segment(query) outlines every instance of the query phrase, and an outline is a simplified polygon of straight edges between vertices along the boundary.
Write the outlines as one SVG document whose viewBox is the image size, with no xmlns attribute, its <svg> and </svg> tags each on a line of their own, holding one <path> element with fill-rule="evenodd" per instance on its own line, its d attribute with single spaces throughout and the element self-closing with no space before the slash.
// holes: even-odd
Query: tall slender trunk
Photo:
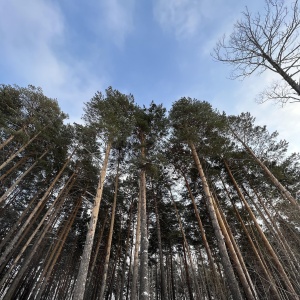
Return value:
<svg viewBox="0 0 300 300">
<path fill-rule="evenodd" d="M 91 265 L 90 267 L 88 281 L 87 286 L 89 286 L 91 284 L 93 277 L 94 270 L 97 262 L 98 255 L 100 248 L 100 244 L 101 246 L 102 239 L 104 232 L 107 220 L 108 220 L 108 215 L 109 211 L 107 208 L 105 215 L 102 226 L 100 232 L 97 242 L 96 246 L 95 247 L 95 251 L 93 259 L 90 264 Z"/>
<path fill-rule="evenodd" d="M 51 253 L 50 257 L 48 258 L 47 263 L 43 268 L 43 270 L 41 276 L 39 276 L 39 281 L 40 285 L 37 289 L 38 293 L 35 299 L 36 300 L 40 300 L 41 298 L 46 285 L 47 285 L 53 269 L 55 266 L 58 259 L 60 255 L 66 240 L 73 224 L 78 211 L 81 205 L 82 201 L 82 195 L 77 201 L 77 203 L 72 212 L 67 223 L 67 225 L 65 225 L 64 229 L 59 236 L 58 241 L 55 246 Z M 41 283 L 42 279 L 44 281 Z"/>
<path fill-rule="evenodd" d="M 262 273 L 264 273 L 266 280 L 270 286 L 270 289 L 272 293 L 272 297 L 276 300 L 280 300 L 280 296 L 275 283 L 274 279 L 268 269 L 263 259 L 260 255 L 248 231 L 245 224 L 240 215 L 236 207 L 222 178 L 221 179 L 222 183 L 225 189 L 227 195 L 234 209 L 236 215 L 241 225 L 250 245 L 252 250 L 261 269 Z"/>
<path fill-rule="evenodd" d="M 162 300 L 166 300 L 168 299 L 167 288 L 166 280 L 165 269 L 163 261 L 163 257 L 161 239 L 161 231 L 159 218 L 159 214 L 157 200 L 157 195 L 153 190 L 154 196 L 155 211 L 156 219 L 158 243 L 159 252 L 160 268 L 161 282 L 162 296 Z"/>
<path fill-rule="evenodd" d="M 174 277 L 173 264 L 173 260 L 171 246 L 170 247 L 170 268 L 171 278 L 172 296 L 172 300 L 176 300 L 176 293 L 175 286 Z"/>
<path fill-rule="evenodd" d="M 298 209 L 300 209 L 300 205 L 299 204 L 296 200 L 291 194 L 278 180 L 267 167 L 255 154 L 252 150 L 236 133 L 231 127 L 230 129 L 232 133 L 235 137 L 243 146 L 246 150 L 263 170 L 269 178 L 273 183 L 286 198 Z"/>
<path fill-rule="evenodd" d="M 14 260 L 9 270 L 1 280 L 0 286 L 6 281 L 13 269 L 21 258 L 23 254 L 27 249 L 43 224 L 45 220 L 49 217 L 49 218 L 45 227 L 35 242 L 33 247 L 31 250 L 31 254 L 26 259 L 25 263 L 18 272 L 18 274 L 10 288 L 6 296 L 8 299 L 12 297 L 12 294 L 18 284 L 36 252 L 37 249 L 43 240 L 44 237 L 54 222 L 54 221 L 58 216 L 58 212 L 64 203 L 65 197 L 66 196 L 62 197 L 63 194 L 67 194 L 73 185 L 75 181 L 74 180 L 76 173 L 74 172 L 66 185 L 60 192 L 53 203 L 51 207 L 47 212 L 40 222 L 37 227 L 27 240 L 25 244 L 19 252 L 17 256 Z M 65 188 L 69 184 L 67 191 Z M 55 208 L 55 203 L 57 205 Z"/>
<path fill-rule="evenodd" d="M 188 243 L 186 237 L 183 227 L 180 215 L 179 214 L 176 204 L 173 198 L 173 196 L 171 190 L 170 191 L 172 201 L 176 214 L 180 229 L 183 239 L 183 248 L 185 260 L 185 263 L 186 267 L 187 267 L 185 250 L 186 250 L 190 261 L 191 269 L 193 277 L 194 284 L 196 293 L 196 299 L 201 299 L 201 293 L 199 287 L 197 278 L 191 254 Z M 185 271 L 188 272 L 187 269 Z M 187 274 L 188 277 L 188 273 Z"/>
<path fill-rule="evenodd" d="M 124 261 L 123 262 L 121 278 L 120 284 L 119 295 L 119 300 L 122 300 L 123 298 L 123 292 L 125 276 L 126 266 L 127 262 L 127 258 L 129 254 L 130 235 L 131 229 L 132 215 L 133 201 L 130 206 L 129 212 L 129 216 L 127 222 L 127 233 L 125 249 Z M 128 275 L 129 277 L 130 270 L 128 271 Z"/>
<path fill-rule="evenodd" d="M 49 230 L 52 225 L 54 224 L 58 217 L 58 214 L 53 214 L 50 218 L 46 226 L 37 239 L 34 243 L 33 247 L 30 250 L 30 251 L 29 255 L 25 258 L 24 263 L 18 271 L 16 276 L 13 281 L 8 291 L 5 295 L 7 299 L 11 299 L 15 298 L 16 294 L 17 288 L 24 275 L 24 273 L 28 270 L 30 265 L 34 259 L 37 254 L 37 249 L 43 249 L 41 246 L 43 241 L 46 234 Z M 20 260 L 22 254 L 25 247 L 27 248 L 30 245 L 26 243 L 22 250 L 19 254 L 15 260 L 13 265 L 11 266 L 10 271 L 11 271 L 16 262 Z M 8 271 L 6 275 L 3 279 L 8 277 L 9 276 L 9 272 Z M 58 209 L 59 209 L 61 205 L 59 205 Z M 2 284 L 3 280 L 2 281 L 0 285 Z M 43 251 L 39 252 L 42 253 Z"/>
<path fill-rule="evenodd" d="M 244 260 L 240 261 L 243 257 L 238 257 L 237 251 L 238 249 L 236 244 L 235 243 L 236 247 L 232 244 L 236 242 L 235 241 L 233 235 L 231 234 L 229 226 L 225 226 L 225 224 L 226 220 L 222 218 L 220 211 L 215 202 L 216 202 L 214 198 L 213 196 L 213 199 L 216 213 L 218 220 L 221 229 L 231 258 L 234 264 L 237 273 L 241 283 L 247 299 L 251 300 L 255 300 L 256 299 L 254 291 L 251 287 L 254 287 L 249 282 L 248 284 L 249 276 L 247 281 L 246 275 L 247 269 L 242 267 L 241 263 Z"/>
<path fill-rule="evenodd" d="M 23 157 L 10 168 L 10 169 L 0 176 L 0 182 L 5 182 L 5 180 L 4 179 L 11 173 L 15 170 L 19 168 L 19 166 L 20 166 L 24 163 L 29 159 L 29 156 L 25 156 Z"/>
<path fill-rule="evenodd" d="M 286 267 L 289 271 L 290 276 L 293 278 L 294 282 L 298 282 L 298 276 L 299 270 L 297 270 L 295 265 L 294 262 L 294 258 L 295 258 L 292 251 L 289 251 L 289 248 L 287 243 L 285 239 L 280 232 L 281 231 L 276 231 L 276 226 L 275 222 L 273 222 L 272 218 L 268 210 L 261 200 L 259 198 L 257 194 L 256 195 L 258 200 L 262 206 L 265 213 L 264 214 L 258 206 L 258 205 L 250 195 L 246 189 L 242 184 L 242 189 L 247 196 L 251 201 L 260 217 L 264 222 L 264 223 L 274 237 L 277 244 L 279 248 L 281 253 L 283 254 L 285 258 L 284 263 Z M 266 214 L 269 218 L 269 222 L 265 216 L 265 215 Z M 296 258 L 295 260 L 296 264 L 298 263 Z M 297 292 L 298 290 L 297 286 L 295 286 L 297 288 Z"/>
<path fill-rule="evenodd" d="M 183 299 L 188 299 L 193 300 L 193 295 L 190 288 L 190 284 L 189 281 L 185 280 L 184 282 L 184 278 L 187 278 L 188 274 L 184 275 L 184 274 L 186 271 L 185 264 L 181 255 L 179 255 L 180 267 L 181 276 L 180 277 L 181 286 L 182 290 L 178 293 L 181 295 L 183 295 L 182 298 Z M 186 284 L 188 288 L 188 293 L 187 293 L 185 288 Z M 182 266 L 182 265 L 184 265 L 184 271 Z"/>
<path fill-rule="evenodd" d="M 41 206 L 45 204 L 46 201 L 49 194 L 60 177 L 69 163 L 76 149 L 74 149 L 74 150 L 68 158 L 62 168 L 56 176 L 42 198 L 37 204 L 33 211 L 32 211 L 30 215 L 22 226 L 18 231 L 14 238 L 6 248 L 3 254 L 1 255 L 0 260 L 0 266 L 5 262 L 8 255 L 13 249 L 15 245 L 19 240 L 25 229 L 35 216 L 35 215 Z"/>
<path fill-rule="evenodd" d="M 33 198 L 30 201 L 26 208 L 18 219 L 3 239 L 0 244 L 0 252 L 2 249 L 13 236 L 14 235 L 17 228 L 23 221 L 27 214 L 29 210 L 33 208 L 34 202 L 37 200 L 41 193 L 39 192 L 37 192 Z"/>
<path fill-rule="evenodd" d="M 290 294 L 289 298 L 294 300 L 298 299 L 298 297 L 283 267 L 276 254 L 265 235 L 257 221 L 257 220 L 245 198 L 240 189 L 232 174 L 226 161 L 224 161 L 225 166 L 229 176 L 239 196 L 246 208 L 251 218 L 254 223 L 257 230 L 258 230 L 259 234 L 263 241 L 267 250 L 271 256 L 274 263 L 281 277 L 286 288 L 289 292 Z"/>
<path fill-rule="evenodd" d="M 103 274 L 99 299 L 102 300 L 104 299 L 104 294 L 106 286 L 107 275 L 110 257 L 112 240 L 114 226 L 116 210 L 117 198 L 118 189 L 119 175 L 119 160 L 118 158 L 117 173 L 116 171 L 115 183 L 115 187 L 113 203 L 111 215 L 111 220 L 109 234 L 107 243 L 107 247 L 104 265 L 103 272 Z"/>
<path fill-rule="evenodd" d="M 0 170 L 2 169 L 8 164 L 20 153 L 33 141 L 40 135 L 41 131 L 40 131 L 35 135 L 27 142 L 18 150 L 13 154 L 0 166 Z"/>
<path fill-rule="evenodd" d="M 122 227 L 122 221 L 121 219 L 120 226 L 120 227 L 118 231 L 119 232 L 118 239 L 117 247 L 117 251 L 116 255 L 114 259 L 113 269 L 111 273 L 109 285 L 108 283 L 108 293 L 107 291 L 106 299 L 112 299 L 113 289 L 113 283 L 115 280 L 115 275 L 117 267 L 117 265 L 120 265 L 120 259 L 122 247 L 121 239 Z M 113 295 L 115 296 L 117 295 Z M 113 297 L 115 298 L 117 297 Z M 119 267 L 118 268 L 119 270 Z"/>
<path fill-rule="evenodd" d="M 194 300 L 193 292 L 192 289 L 191 285 L 189 272 L 188 267 L 186 255 L 185 244 L 184 240 L 182 244 L 183 249 L 184 259 L 184 265 L 186 276 L 186 281 L 188 289 L 189 295 L 190 300 Z"/>
<path fill-rule="evenodd" d="M 82 257 L 74 290 L 74 295 L 73 300 L 83 300 L 87 278 L 90 260 L 93 244 L 94 237 L 97 223 L 100 206 L 103 191 L 103 187 L 106 175 L 107 168 L 109 156 L 111 148 L 111 144 L 109 141 L 106 147 L 105 156 L 103 164 L 101 171 L 95 199 L 88 231 Z"/>
<path fill-rule="evenodd" d="M 148 300 L 150 295 L 149 294 L 149 290 L 148 267 L 148 248 L 149 244 L 148 235 L 147 225 L 146 192 L 146 173 L 144 165 L 140 172 L 140 180 L 141 202 L 141 235 L 140 266 L 140 290 L 139 299 L 144 300 Z M 142 132 L 140 141 L 141 145 L 141 158 L 144 164 L 146 162 L 145 143 L 145 137 Z"/>
<path fill-rule="evenodd" d="M 184 177 L 185 183 L 189 193 L 190 198 L 191 198 L 194 210 L 198 224 L 201 235 L 202 241 L 204 245 L 208 258 L 209 264 L 214 277 L 217 278 L 217 274 L 214 263 L 213 258 L 210 247 L 208 243 L 204 227 L 203 226 L 200 216 L 195 200 L 195 199 L 192 193 L 190 186 L 184 173 L 182 173 L 183 177 Z"/>
<path fill-rule="evenodd" d="M 227 252 L 225 243 L 222 234 L 217 218 L 213 203 L 213 201 L 206 177 L 199 159 L 195 146 L 192 142 L 189 142 L 189 145 L 192 151 L 192 155 L 198 171 L 202 181 L 204 193 L 205 193 L 207 206 L 216 238 L 217 239 L 218 247 L 220 254 L 221 260 L 224 270 L 224 271 L 231 294 L 234 300 L 241 300 L 243 299 L 240 291 L 238 283 L 235 277 L 234 271 Z"/>
<path fill-rule="evenodd" d="M 34 168 L 40 159 L 41 159 L 47 154 L 48 150 L 46 150 L 28 169 L 17 178 L 15 182 L 11 186 L 0 198 L 0 203 L 6 199 L 6 198 L 14 189 L 27 174 Z"/>
<path fill-rule="evenodd" d="M 25 127 L 24 125 L 23 127 L 18 130 L 3 142 L 0 144 L 0 150 L 3 148 L 12 141 L 15 137 L 15 135 L 23 131 Z"/>
<path fill-rule="evenodd" d="M 140 232 L 140 222 L 141 216 L 140 218 L 141 210 L 141 187 L 139 191 L 138 208 L 137 214 L 136 229 L 135 246 L 134 251 L 133 270 L 132 280 L 131 293 L 131 300 L 136 300 L 137 298 L 137 280 L 138 276 L 139 252 L 141 235 Z"/>
<path fill-rule="evenodd" d="M 293 252 L 286 238 L 282 233 L 280 229 L 279 229 L 273 216 L 271 215 L 269 210 L 260 196 L 256 190 L 252 187 L 251 187 L 254 192 L 256 196 L 258 201 L 263 208 L 271 223 L 274 231 L 274 233 L 278 238 L 282 246 L 286 252 L 288 254 L 286 254 L 289 258 L 289 262 L 293 264 L 295 269 L 297 269 L 297 274 L 300 270 L 300 268 L 299 263 L 300 263 Z"/>
</svg>

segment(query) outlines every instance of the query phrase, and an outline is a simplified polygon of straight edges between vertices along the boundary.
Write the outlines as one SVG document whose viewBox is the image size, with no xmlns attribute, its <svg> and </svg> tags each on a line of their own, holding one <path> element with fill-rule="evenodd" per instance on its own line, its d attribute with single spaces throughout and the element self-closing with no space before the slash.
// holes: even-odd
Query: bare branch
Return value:
<svg viewBox="0 0 300 300">
<path fill-rule="evenodd" d="M 253 17 L 246 6 L 241 18 L 234 26 L 234 30 L 228 38 L 224 36 L 217 44 L 213 51 L 212 56 L 217 60 L 234 66 L 233 70 L 231 74 L 231 78 L 244 78 L 256 73 L 260 74 L 268 70 L 279 74 L 287 85 L 280 85 L 285 88 L 279 88 L 278 84 L 274 85 L 275 90 L 271 92 L 263 92 L 264 96 L 263 99 L 274 99 L 276 103 L 281 96 L 283 104 L 289 102 L 289 99 L 299 101 L 300 91 L 300 85 L 292 78 L 300 72 L 299 59 L 300 61 L 300 44 L 299 37 L 300 25 L 298 1 L 297 0 L 289 7 L 281 0 L 265 0 L 265 11 L 263 15 L 258 13 Z"/>
</svg>

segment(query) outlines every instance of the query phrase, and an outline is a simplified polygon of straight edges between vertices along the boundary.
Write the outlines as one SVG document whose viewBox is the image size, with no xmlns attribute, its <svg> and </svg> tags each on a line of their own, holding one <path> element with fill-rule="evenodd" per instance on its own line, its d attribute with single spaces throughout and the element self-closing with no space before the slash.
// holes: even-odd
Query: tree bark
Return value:
<svg viewBox="0 0 300 300">
<path fill-rule="evenodd" d="M 300 208 L 299 204 L 296 200 L 291 194 L 278 180 L 267 167 L 254 153 L 250 147 L 240 138 L 232 128 L 230 128 L 231 131 L 235 138 L 242 144 L 245 149 L 253 158 L 266 174 L 273 183 L 286 198 L 299 210 L 300 210 Z"/>
<path fill-rule="evenodd" d="M 270 286 L 270 289 L 272 293 L 272 297 L 276 300 L 280 300 L 281 298 L 277 289 L 274 279 L 268 269 L 263 259 L 260 255 L 248 231 L 245 224 L 240 215 L 233 201 L 230 196 L 228 191 L 223 180 L 221 179 L 222 183 L 228 196 L 228 197 L 231 202 L 234 209 L 236 215 L 241 225 L 250 245 L 260 267 L 266 278 L 266 280 Z"/>
<path fill-rule="evenodd" d="M 121 273 L 122 271 L 121 277 L 119 294 L 119 298 L 117 299 L 122 300 L 123 298 L 123 292 L 125 276 L 126 266 L 127 262 L 127 258 L 129 254 L 130 235 L 131 229 L 132 215 L 133 201 L 130 206 L 129 212 L 129 216 L 127 222 L 127 233 L 125 249 L 125 254 L 122 268 Z M 130 270 L 128 271 L 128 275 L 129 277 Z"/>
<path fill-rule="evenodd" d="M 7 176 L 15 170 L 21 165 L 29 159 L 29 156 L 25 156 L 23 157 L 17 162 L 7 171 L 2 175 L 0 177 L 0 182 L 6 182 L 4 181 L 3 181 Z"/>
<path fill-rule="evenodd" d="M 0 166 L 0 170 L 2 169 L 9 163 L 21 152 L 34 140 L 38 137 L 41 132 L 40 130 L 35 136 L 34 136 L 26 143 L 17 151 L 13 154 Z"/>
<path fill-rule="evenodd" d="M 240 198 L 244 204 L 262 239 L 264 243 L 267 250 L 271 256 L 274 263 L 281 277 L 286 288 L 289 292 L 290 293 L 289 298 L 295 300 L 299 299 L 281 263 L 278 258 L 278 257 L 273 249 L 258 223 L 256 218 L 247 202 L 239 188 L 232 174 L 226 161 L 224 161 L 225 166 L 230 178 L 231 179 L 236 190 Z"/>
<path fill-rule="evenodd" d="M 166 280 L 165 269 L 163 261 L 163 257 L 161 239 L 161 231 L 159 218 L 159 214 L 157 200 L 157 195 L 153 190 L 154 196 L 155 211 L 156 219 L 158 242 L 159 253 L 160 263 L 160 269 L 162 294 L 162 300 L 166 300 L 168 299 L 167 288 Z"/>
<path fill-rule="evenodd" d="M 14 135 L 13 133 L 10 137 L 0 144 L 0 150 L 3 148 L 15 138 L 15 135 L 23 131 L 26 126 L 23 126 L 23 127 L 16 131 Z"/>
<path fill-rule="evenodd" d="M 104 294 L 106 285 L 107 275 L 110 257 L 112 239 L 114 226 L 115 217 L 117 200 L 118 187 L 119 175 L 119 159 L 118 161 L 117 170 L 115 180 L 115 187 L 113 203 L 111 215 L 111 220 L 109 234 L 107 243 L 107 247 L 104 265 L 103 272 L 103 274 L 99 299 L 102 300 L 104 299 Z"/>
<path fill-rule="evenodd" d="M 190 186 L 185 175 L 182 172 L 183 178 L 184 176 L 185 183 L 189 193 L 190 198 L 191 198 L 194 210 L 198 224 L 201 235 L 202 241 L 204 245 L 208 258 L 210 267 L 214 277 L 217 278 L 217 273 L 215 267 L 213 258 L 210 247 L 207 240 L 205 230 L 202 223 L 198 209 L 196 204 L 195 199 L 190 188 Z"/>
<path fill-rule="evenodd" d="M 68 222 L 63 231 L 62 231 L 54 248 L 51 252 L 51 254 L 47 261 L 47 264 L 43 267 L 43 271 L 40 277 L 39 278 L 39 282 L 43 281 L 40 286 L 40 287 L 37 288 L 38 293 L 35 299 L 36 300 L 40 300 L 42 296 L 44 289 L 48 282 L 51 275 L 52 271 L 55 266 L 58 259 L 60 255 L 66 240 L 73 224 L 78 211 L 82 202 L 82 195 L 77 201 L 77 203 L 73 210 L 73 211 L 69 218 Z"/>
<path fill-rule="evenodd" d="M 20 175 L 12 185 L 0 198 L 0 203 L 6 199 L 6 198 L 14 189 L 27 174 L 34 168 L 40 159 L 41 159 L 47 154 L 48 150 L 46 150 L 38 159 L 38 160 L 33 163 L 25 172 Z"/>
<path fill-rule="evenodd" d="M 48 216 L 49 218 L 45 227 L 35 242 L 30 254 L 29 257 L 27 257 L 25 262 L 20 269 L 9 290 L 6 296 L 8 299 L 12 298 L 12 294 L 16 288 L 23 275 L 30 263 L 38 248 L 43 240 L 44 237 L 53 223 L 56 217 L 58 217 L 58 212 L 61 207 L 64 203 L 65 197 L 62 197 L 63 193 L 67 194 L 73 185 L 75 181 L 74 180 L 76 173 L 74 172 L 63 189 L 60 192 L 51 206 L 34 231 L 27 240 L 25 244 L 19 252 L 17 256 L 14 260 L 9 270 L 2 279 L 0 285 L 1 286 L 9 276 L 13 269 L 21 258 L 26 249 L 29 247 L 31 242 L 36 235 Z M 69 183 L 68 189 L 66 191 L 65 189 Z M 55 203 L 57 205 L 55 208 Z"/>
<path fill-rule="evenodd" d="M 104 181 L 105 181 L 106 174 L 109 156 L 111 148 L 111 144 L 109 141 L 106 147 L 105 156 L 99 179 L 96 196 L 94 202 L 94 206 L 93 208 L 90 222 L 82 257 L 74 290 L 74 295 L 73 300 L 83 300 L 87 278 L 88 271 L 92 249 L 95 232 L 97 223 L 100 206 L 102 197 Z"/>
<path fill-rule="evenodd" d="M 184 251 L 188 251 L 187 252 L 190 262 L 193 278 L 196 294 L 196 298 L 197 300 L 201 299 L 201 294 L 198 283 L 195 270 L 193 264 L 193 262 L 189 247 L 186 237 L 183 227 L 180 215 L 179 214 L 176 204 L 173 198 L 173 196 L 171 190 L 170 191 L 173 204 L 176 214 L 180 229 L 183 239 L 183 249 L 185 260 L 186 269 L 187 275 L 187 280 L 189 280 L 189 276 L 187 267 L 186 256 L 186 252 Z M 191 298 L 191 294 L 189 290 L 190 296 Z"/>
<path fill-rule="evenodd" d="M 55 178 L 47 190 L 42 198 L 37 204 L 36 206 L 18 232 L 13 239 L 10 244 L 5 250 L 0 259 L 0 266 L 5 262 L 6 258 L 10 252 L 11 252 L 15 245 L 18 241 L 26 228 L 31 221 L 34 217 L 36 213 L 42 205 L 44 205 L 46 201 L 49 194 L 60 177 L 69 163 L 76 149 L 72 152 L 72 153 L 68 158 L 64 165 Z"/>
<path fill-rule="evenodd" d="M 220 253 L 221 260 L 224 270 L 224 271 L 231 294 L 234 300 L 241 300 L 243 299 L 240 291 L 238 283 L 235 277 L 234 271 L 227 252 L 225 243 L 222 234 L 217 218 L 215 210 L 213 205 L 213 201 L 209 187 L 201 164 L 194 144 L 195 143 L 189 142 L 189 145 L 192 151 L 192 155 L 198 171 L 203 185 L 204 192 L 206 197 L 206 201 L 209 213 L 212 223 L 215 235 L 217 240 L 218 246 Z"/>
<path fill-rule="evenodd" d="M 147 225 L 147 214 L 146 191 L 146 172 L 145 168 L 146 160 L 145 137 L 145 135 L 142 131 L 139 135 L 141 149 L 141 153 L 140 155 L 143 166 L 141 167 L 140 174 L 140 191 L 141 195 L 140 199 L 141 203 L 141 210 L 140 215 L 141 221 L 140 225 L 141 227 L 140 232 L 141 236 L 140 245 L 140 276 L 139 280 L 140 284 L 140 288 L 139 299 L 144 300 L 148 300 L 150 296 L 149 291 L 148 266 L 148 249 L 149 245 Z"/>
<path fill-rule="evenodd" d="M 137 215 L 136 228 L 135 247 L 134 251 L 133 270 L 132 280 L 131 293 L 131 300 L 136 300 L 137 298 L 137 286 L 138 270 L 139 256 L 140 240 L 141 236 L 140 231 L 140 226 L 141 202 L 141 187 L 139 192 L 138 207 Z"/>
<path fill-rule="evenodd" d="M 240 262 L 241 256 L 239 258 L 236 251 L 238 248 L 233 246 L 233 240 L 235 243 L 232 233 L 230 237 L 230 228 L 228 227 L 226 228 L 225 224 L 226 220 L 223 221 L 220 211 L 215 202 L 214 198 L 212 196 L 212 198 L 214 202 L 215 209 L 219 224 L 225 239 L 225 242 L 229 251 L 229 253 L 233 262 L 244 291 L 247 299 L 251 300 L 255 300 L 256 298 L 254 292 L 252 288 L 251 290 L 251 286 L 252 280 L 249 284 L 246 277 L 246 274 L 247 270 L 242 268 L 242 266 Z M 248 279 L 249 281 L 249 276 Z"/>
</svg>

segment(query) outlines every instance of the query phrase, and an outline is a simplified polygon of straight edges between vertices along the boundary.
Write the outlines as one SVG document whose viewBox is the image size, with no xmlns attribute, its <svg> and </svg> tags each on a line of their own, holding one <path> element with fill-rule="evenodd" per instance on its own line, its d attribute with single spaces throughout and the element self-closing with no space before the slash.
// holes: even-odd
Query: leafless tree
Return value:
<svg viewBox="0 0 300 300">
<path fill-rule="evenodd" d="M 299 34 L 300 24 L 298 0 L 295 0 L 290 6 L 286 4 L 284 0 L 265 0 L 265 8 L 264 13 L 257 13 L 254 15 L 246 8 L 242 15 L 241 20 L 237 21 L 231 34 L 227 39 L 225 35 L 218 42 L 213 51 L 212 56 L 219 61 L 233 65 L 233 70 L 231 74 L 231 78 L 244 78 L 256 72 L 260 74 L 268 70 L 275 72 L 281 76 L 281 80 L 275 82 L 258 96 L 257 100 L 261 103 L 271 99 L 279 103 L 284 104 L 288 102 L 300 102 L 300 80 L 299 76 L 300 68 L 300 45 Z"/>
</svg>

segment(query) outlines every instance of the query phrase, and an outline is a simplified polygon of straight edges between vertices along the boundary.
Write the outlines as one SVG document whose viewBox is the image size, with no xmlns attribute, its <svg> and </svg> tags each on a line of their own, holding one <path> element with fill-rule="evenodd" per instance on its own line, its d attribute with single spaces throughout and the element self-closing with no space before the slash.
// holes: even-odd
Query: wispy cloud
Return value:
<svg viewBox="0 0 300 300">
<path fill-rule="evenodd" d="M 78 119 L 82 113 L 82 105 L 83 101 L 87 101 L 96 91 L 102 89 L 102 78 L 94 74 L 89 67 L 89 62 L 83 63 L 75 57 L 71 55 L 66 47 L 65 40 L 67 37 L 67 31 L 64 16 L 59 7 L 52 2 L 41 0 L 29 0 L 25 2 L 21 0 L 13 0 L 3 2 L 0 12 L 0 38 L 1 42 L 0 55 L 4 59 L 1 63 L 9 73 L 13 74 L 15 82 L 8 82 L 4 73 L 0 72 L 0 79 L 1 83 L 15 83 L 22 86 L 31 84 L 42 87 L 46 95 L 50 97 L 57 98 L 63 110 L 71 115 L 74 119 Z"/>
<path fill-rule="evenodd" d="M 200 24 L 202 18 L 201 5 L 202 7 L 201 1 L 181 0 L 155 0 L 154 3 L 154 16 L 164 30 L 167 30 L 175 33 L 175 35 L 179 38 L 186 36 L 191 36 L 195 34 Z"/>
<path fill-rule="evenodd" d="M 92 22 L 96 34 L 103 36 L 104 35 L 112 42 L 119 47 L 123 46 L 129 34 L 133 31 L 134 27 L 134 22 L 135 0 L 129 0 L 125 1 L 119 0 L 104 0 L 102 1 L 94 1 L 93 4 L 96 13 Z"/>
<path fill-rule="evenodd" d="M 62 81 L 65 71 L 63 64 L 60 64 L 54 54 L 53 44 L 59 44 L 63 37 L 64 29 L 64 22 L 58 8 L 53 5 L 49 5 L 46 1 L 42 1 L 30 0 L 25 2 L 18 0 L 13 0 L 2 3 L 2 8 L 0 12 L 0 27 L 1 47 L 2 57 L 5 57 L 8 66 L 19 74 L 19 76 L 41 78 L 45 77 L 57 83 Z"/>
<path fill-rule="evenodd" d="M 229 10 L 228 6 L 221 0 L 180 0 L 153 0 L 153 13 L 155 19 L 165 31 L 173 33 L 177 39 L 183 39 L 195 37 L 200 34 L 203 35 L 203 26 L 209 24 L 213 27 L 217 20 L 222 19 L 225 13 Z M 210 26 L 204 29 L 210 32 Z"/>
</svg>

